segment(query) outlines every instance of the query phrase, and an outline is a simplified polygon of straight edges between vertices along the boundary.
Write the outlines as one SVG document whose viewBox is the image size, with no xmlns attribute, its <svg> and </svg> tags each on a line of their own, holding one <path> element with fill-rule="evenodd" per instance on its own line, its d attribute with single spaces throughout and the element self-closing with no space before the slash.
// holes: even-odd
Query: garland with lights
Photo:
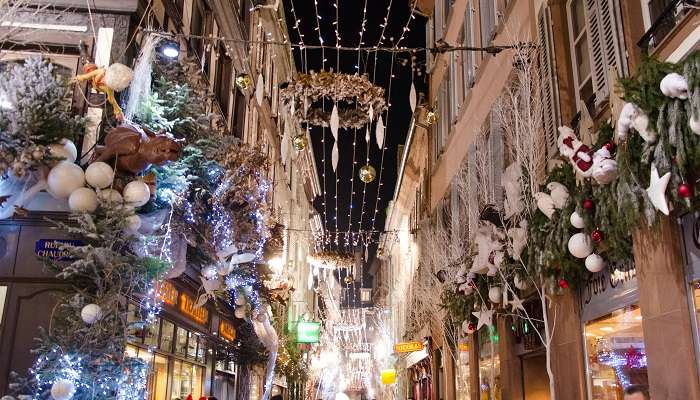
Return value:
<svg viewBox="0 0 700 400">
<path fill-rule="evenodd" d="M 355 255 L 332 250 L 325 250 L 309 256 L 308 260 L 310 264 L 324 268 L 338 269 L 351 268 L 355 263 Z"/>
<path fill-rule="evenodd" d="M 332 112 L 325 111 L 320 106 L 315 106 L 315 103 L 328 100 L 337 105 L 346 105 L 337 109 L 338 126 L 345 129 L 360 128 L 371 122 L 371 115 L 379 115 L 385 111 L 387 107 L 384 97 L 384 89 L 371 83 L 366 75 L 354 75 L 325 71 L 313 72 L 309 74 L 300 73 L 293 82 L 281 90 L 280 97 L 286 106 L 293 107 L 294 113 L 298 120 L 313 125 L 327 127 L 331 126 Z"/>
</svg>

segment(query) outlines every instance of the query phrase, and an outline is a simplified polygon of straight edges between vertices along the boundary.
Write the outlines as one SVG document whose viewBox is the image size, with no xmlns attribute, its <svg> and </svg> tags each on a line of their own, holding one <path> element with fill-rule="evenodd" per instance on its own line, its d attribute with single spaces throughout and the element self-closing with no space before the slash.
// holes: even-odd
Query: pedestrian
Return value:
<svg viewBox="0 0 700 400">
<path fill-rule="evenodd" d="M 624 389 L 624 400 L 650 400 L 649 392 L 647 387 L 643 385 L 631 385 Z"/>
</svg>

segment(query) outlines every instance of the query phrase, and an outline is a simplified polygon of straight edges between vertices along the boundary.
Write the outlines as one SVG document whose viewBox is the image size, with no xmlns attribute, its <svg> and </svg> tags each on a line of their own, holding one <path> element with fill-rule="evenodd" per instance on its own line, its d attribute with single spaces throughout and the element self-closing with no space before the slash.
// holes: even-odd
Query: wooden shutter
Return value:
<svg viewBox="0 0 700 400">
<path fill-rule="evenodd" d="M 462 51 L 463 59 L 463 80 L 465 96 L 474 84 L 474 52 L 470 51 Z M 466 13 L 463 26 L 463 46 L 474 46 L 473 33 L 473 4 L 471 0 L 467 4 Z"/>
<path fill-rule="evenodd" d="M 491 193 L 490 197 L 493 201 L 497 209 L 501 209 L 503 205 L 503 189 L 501 186 L 501 178 L 504 168 L 504 157 L 503 134 L 503 130 L 501 126 L 501 122 L 496 113 L 492 112 L 490 115 L 490 131 L 488 140 L 489 152 L 491 159 L 490 171 L 491 177 Z"/>
<path fill-rule="evenodd" d="M 468 230 L 468 238 L 472 238 L 473 235 L 477 228 L 478 220 L 478 215 L 480 210 L 479 195 L 477 191 L 478 185 L 476 151 L 476 146 L 473 142 L 468 148 L 467 168 L 468 184 L 467 210 L 466 215 Z"/>
<path fill-rule="evenodd" d="M 491 43 L 495 26 L 495 7 L 494 0 L 480 0 L 480 6 L 479 11 L 481 26 L 481 46 L 489 46 Z"/>
<path fill-rule="evenodd" d="M 558 91 L 558 85 L 557 81 L 551 18 L 551 12 L 549 7 L 543 7 L 539 13 L 537 26 L 539 53 L 539 68 L 543 121 L 546 144 L 546 153 L 547 161 L 558 156 L 557 136 L 558 137 L 557 129 L 560 124 L 560 115 Z"/>
<path fill-rule="evenodd" d="M 584 0 L 588 32 L 593 89 L 596 97 L 596 107 L 606 101 L 609 95 L 610 85 L 607 81 L 608 66 L 614 66 L 620 75 L 625 75 L 622 68 L 621 43 L 618 20 L 618 11 L 614 0 Z"/>
</svg>

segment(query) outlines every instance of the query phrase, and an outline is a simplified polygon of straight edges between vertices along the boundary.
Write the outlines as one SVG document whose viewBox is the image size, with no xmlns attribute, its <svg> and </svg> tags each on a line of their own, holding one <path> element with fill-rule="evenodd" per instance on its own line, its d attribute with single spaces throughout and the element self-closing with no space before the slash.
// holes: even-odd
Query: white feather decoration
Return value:
<svg viewBox="0 0 700 400">
<path fill-rule="evenodd" d="M 335 172 L 337 169 L 337 167 L 339 159 L 339 154 L 337 142 L 335 142 L 333 147 L 332 154 L 332 161 L 333 171 Z"/>
<path fill-rule="evenodd" d="M 412 82 L 409 95 L 409 102 L 412 112 L 415 112 L 416 107 L 417 103 L 417 96 L 415 86 Z"/>
<path fill-rule="evenodd" d="M 262 105 L 264 94 L 264 82 L 262 74 L 258 75 L 258 76 L 256 88 L 255 95 L 258 105 Z"/>
<path fill-rule="evenodd" d="M 383 149 L 385 128 L 383 121 L 383 117 L 380 116 L 376 125 L 376 139 L 379 149 Z"/>
<path fill-rule="evenodd" d="M 369 115 L 370 121 L 371 123 L 374 119 L 374 111 L 373 106 L 371 103 L 369 109 Z"/>
<path fill-rule="evenodd" d="M 339 118 L 339 117 L 337 105 L 334 105 L 331 115 L 330 120 L 330 128 L 334 138 L 337 142 L 338 138 Z"/>
<path fill-rule="evenodd" d="M 295 109 L 295 99 L 296 98 L 292 97 L 290 105 L 290 116 L 294 116 L 296 110 Z"/>
<path fill-rule="evenodd" d="M 370 135 L 369 126 L 367 126 L 366 129 L 365 139 L 368 144 L 370 141 Z"/>
</svg>

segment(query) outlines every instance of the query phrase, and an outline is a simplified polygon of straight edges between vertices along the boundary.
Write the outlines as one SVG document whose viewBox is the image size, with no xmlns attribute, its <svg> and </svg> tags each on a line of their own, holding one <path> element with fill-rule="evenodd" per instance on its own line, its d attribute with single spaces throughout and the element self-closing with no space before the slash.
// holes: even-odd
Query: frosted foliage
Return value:
<svg viewBox="0 0 700 400">
<path fill-rule="evenodd" d="M 135 117 L 140 106 L 150 97 L 151 91 L 152 69 L 156 46 L 160 41 L 160 37 L 153 35 L 148 35 L 142 45 L 138 60 L 133 72 L 133 78 L 129 90 L 128 102 L 126 107 L 125 114 L 126 119 L 131 120 Z"/>
</svg>

